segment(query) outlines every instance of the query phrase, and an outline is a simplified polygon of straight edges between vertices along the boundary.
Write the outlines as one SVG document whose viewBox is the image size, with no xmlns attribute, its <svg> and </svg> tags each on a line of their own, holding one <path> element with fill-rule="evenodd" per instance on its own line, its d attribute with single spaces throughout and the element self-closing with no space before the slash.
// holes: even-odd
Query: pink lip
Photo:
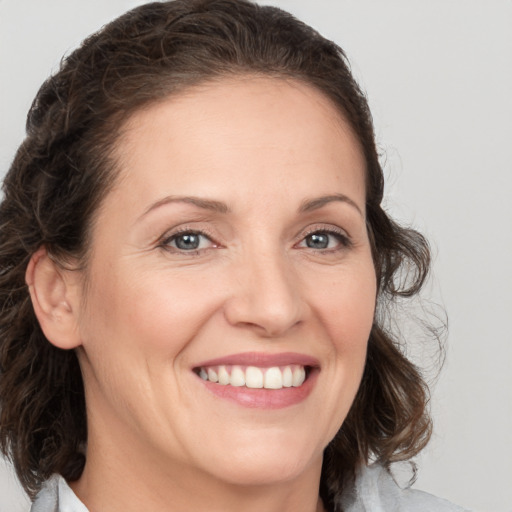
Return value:
<svg viewBox="0 0 512 512">
<path fill-rule="evenodd" d="M 243 407 L 265 409 L 279 409 L 295 405 L 305 400 L 314 388 L 320 369 L 319 360 L 303 354 L 293 353 L 267 354 L 252 352 L 248 353 L 235 354 L 202 362 L 194 368 L 224 365 L 256 366 L 261 367 L 284 366 L 294 364 L 309 367 L 308 377 L 301 386 L 274 390 L 266 389 L 254 389 L 224 385 L 203 380 L 198 377 L 198 381 L 204 385 L 208 391 L 218 397 L 235 403 Z"/>
<path fill-rule="evenodd" d="M 243 353 L 230 355 L 202 362 L 196 365 L 195 368 L 222 365 L 256 366 L 263 368 L 277 366 L 284 366 L 294 364 L 305 366 L 317 367 L 321 366 L 316 358 L 303 354 L 290 352 L 274 354 L 269 354 L 254 352 Z"/>
</svg>

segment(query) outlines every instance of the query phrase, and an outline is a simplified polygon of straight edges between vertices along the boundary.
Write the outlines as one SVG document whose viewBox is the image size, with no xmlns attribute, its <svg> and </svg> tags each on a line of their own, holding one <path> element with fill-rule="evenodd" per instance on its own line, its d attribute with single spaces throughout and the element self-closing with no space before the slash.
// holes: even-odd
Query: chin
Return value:
<svg viewBox="0 0 512 512">
<path fill-rule="evenodd" d="M 210 462 L 209 467 L 210 473 L 213 469 L 219 478 L 230 484 L 242 486 L 275 484 L 281 482 L 291 481 L 298 478 L 312 467 L 321 466 L 323 454 L 323 449 L 315 449 L 311 446 L 305 446 L 291 442 L 291 439 L 278 442 L 263 442 L 260 438 L 259 442 L 253 442 L 242 446 L 232 443 L 228 454 L 224 453 L 219 457 L 206 459 L 217 463 Z"/>
<path fill-rule="evenodd" d="M 249 486 L 272 485 L 297 479 L 311 466 L 311 461 L 297 460 L 296 457 L 289 460 L 276 460 L 275 456 L 271 461 L 263 457 L 258 459 L 246 460 L 242 463 L 238 464 L 236 462 L 231 464 L 223 471 L 219 478 L 232 485 L 243 486 Z"/>
</svg>

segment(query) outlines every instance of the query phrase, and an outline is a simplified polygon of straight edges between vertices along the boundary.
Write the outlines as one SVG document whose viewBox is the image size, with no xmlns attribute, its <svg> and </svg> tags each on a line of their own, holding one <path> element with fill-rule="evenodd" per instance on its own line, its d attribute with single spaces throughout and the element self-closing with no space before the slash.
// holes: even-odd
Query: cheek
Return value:
<svg viewBox="0 0 512 512">
<path fill-rule="evenodd" d="M 117 323 L 125 333 L 125 337 L 135 345 L 150 358 L 154 355 L 176 355 L 192 340 L 197 332 L 216 308 L 218 300 L 213 293 L 205 293 L 205 283 L 199 279 L 186 279 L 172 272 L 155 272 L 151 274 L 140 272 L 137 278 L 124 285 L 124 291 L 119 294 L 116 310 L 118 319 Z"/>
<path fill-rule="evenodd" d="M 342 272 L 328 283 L 323 293 L 317 293 L 316 301 L 318 313 L 323 323 L 329 331 L 330 337 L 337 351 L 343 353 L 349 353 L 353 351 L 365 353 L 367 343 L 374 317 L 376 297 L 376 280 L 372 264 L 362 265 L 358 272 Z"/>
<path fill-rule="evenodd" d="M 328 442 L 334 437 L 345 420 L 359 387 L 365 366 L 368 340 L 373 322 L 375 306 L 376 284 L 374 269 L 370 258 L 366 264 L 363 258 L 363 264 L 342 269 L 329 279 L 325 280 L 323 289 L 316 286 L 310 288 L 311 294 L 315 293 L 316 315 L 321 324 L 313 326 L 316 332 L 324 332 L 323 342 L 326 349 L 325 378 L 322 382 L 323 388 L 322 410 L 317 414 L 326 416 L 324 439 Z"/>
</svg>

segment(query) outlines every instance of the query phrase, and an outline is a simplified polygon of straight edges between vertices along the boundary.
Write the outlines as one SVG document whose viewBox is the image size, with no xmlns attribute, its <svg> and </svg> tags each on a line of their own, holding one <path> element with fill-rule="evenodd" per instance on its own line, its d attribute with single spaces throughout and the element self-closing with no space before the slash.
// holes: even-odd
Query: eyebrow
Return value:
<svg viewBox="0 0 512 512">
<path fill-rule="evenodd" d="M 359 206 L 350 198 L 343 194 L 333 194 L 329 195 L 304 201 L 301 205 L 299 209 L 301 213 L 313 211 L 319 209 L 325 205 L 332 202 L 340 202 L 345 203 L 351 206 L 357 210 L 360 215 L 364 217 L 363 213 Z"/>
<path fill-rule="evenodd" d="M 228 213 L 230 210 L 226 204 L 220 201 L 213 200 L 189 196 L 167 196 L 154 203 L 147 209 L 144 212 L 140 217 L 140 219 L 152 211 L 164 205 L 175 203 L 183 203 L 190 204 L 203 209 L 220 213 Z"/>
</svg>

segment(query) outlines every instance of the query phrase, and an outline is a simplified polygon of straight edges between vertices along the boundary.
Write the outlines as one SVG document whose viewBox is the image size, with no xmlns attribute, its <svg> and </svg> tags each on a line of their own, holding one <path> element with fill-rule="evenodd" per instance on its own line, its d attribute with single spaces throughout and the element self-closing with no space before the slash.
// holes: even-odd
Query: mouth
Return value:
<svg viewBox="0 0 512 512">
<path fill-rule="evenodd" d="M 313 367 L 294 364 L 289 365 L 266 367 L 234 365 L 224 365 L 202 366 L 194 369 L 194 372 L 202 379 L 222 386 L 245 387 L 251 389 L 268 389 L 277 390 L 285 388 L 300 387 L 312 372 Z"/>
<path fill-rule="evenodd" d="M 256 353 L 243 353 L 201 363 L 193 368 L 193 371 L 204 384 L 206 389 L 218 397 L 226 399 L 246 407 L 274 409 L 285 407 L 299 403 L 306 399 L 314 387 L 320 368 L 319 362 L 313 357 L 291 353 L 272 355 Z"/>
</svg>

